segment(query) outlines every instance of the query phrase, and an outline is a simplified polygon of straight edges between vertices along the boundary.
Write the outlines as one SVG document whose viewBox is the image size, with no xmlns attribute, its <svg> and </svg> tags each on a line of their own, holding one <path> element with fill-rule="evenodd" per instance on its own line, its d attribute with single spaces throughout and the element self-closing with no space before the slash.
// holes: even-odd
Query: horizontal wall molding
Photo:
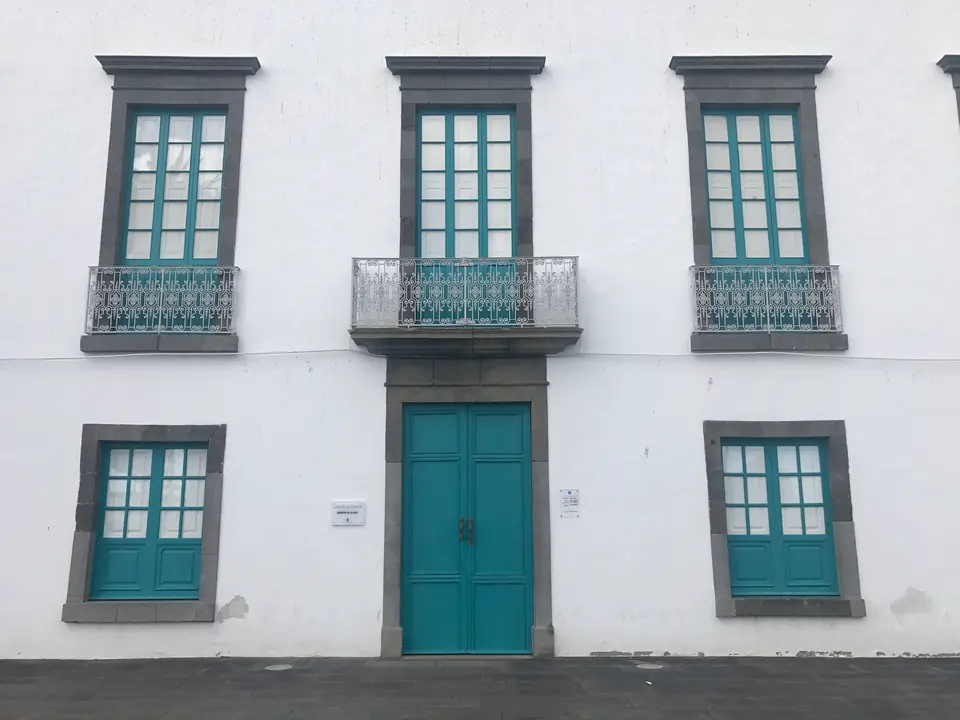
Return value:
<svg viewBox="0 0 960 720">
<path fill-rule="evenodd" d="M 669 68 L 679 75 L 694 73 L 766 73 L 770 72 L 783 73 L 821 73 L 831 59 L 832 55 L 768 55 L 746 56 L 724 56 L 674 56 L 669 63 Z"/>
<path fill-rule="evenodd" d="M 254 75 L 262 67 L 256 56 L 232 57 L 200 56 L 138 56 L 116 55 L 97 55 L 97 59 L 106 73 L 111 75 L 137 73 L 157 73 L 166 74 L 179 73 L 204 74 Z"/>
</svg>

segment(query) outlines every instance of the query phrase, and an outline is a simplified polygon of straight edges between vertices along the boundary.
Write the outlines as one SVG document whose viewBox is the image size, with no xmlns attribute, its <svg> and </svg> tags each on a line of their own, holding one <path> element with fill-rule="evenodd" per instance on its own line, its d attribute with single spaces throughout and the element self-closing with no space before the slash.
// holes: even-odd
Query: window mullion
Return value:
<svg viewBox="0 0 960 720">
<path fill-rule="evenodd" d="M 477 122 L 478 130 L 477 134 L 478 152 L 477 178 L 478 186 L 478 257 L 483 258 L 489 257 L 488 234 L 487 199 L 487 143 L 486 112 L 481 111 L 477 113 Z"/>
<path fill-rule="evenodd" d="M 456 254 L 455 237 L 455 157 L 454 112 L 448 112 L 445 116 L 445 129 L 444 136 L 445 158 L 445 255 L 448 258 L 454 258 Z"/>
<path fill-rule="evenodd" d="M 193 116 L 190 156 L 191 160 L 188 182 L 188 192 L 186 213 L 183 261 L 183 265 L 193 265 L 193 250 L 198 197 L 202 121 L 203 113 L 197 112 Z"/>
<path fill-rule="evenodd" d="M 778 233 L 778 227 L 773 169 L 772 144 L 769 131 L 770 112 L 760 112 L 761 153 L 763 165 L 764 187 L 764 193 L 768 227 L 768 239 L 770 254 L 770 260 L 772 264 L 780 264 Z"/>
<path fill-rule="evenodd" d="M 166 168 L 166 160 L 168 148 L 170 113 L 161 113 L 158 143 L 158 155 L 155 188 L 154 214 L 151 238 L 151 254 L 149 264 L 159 264 L 159 258 L 162 228 L 162 214 L 165 190 Z"/>
<path fill-rule="evenodd" d="M 782 528 L 782 514 L 779 490 L 779 474 L 777 462 L 777 441 L 768 441 L 763 444 L 768 496 L 768 511 L 770 515 L 771 547 L 775 592 L 782 593 L 786 590 L 786 558 Z"/>
<path fill-rule="evenodd" d="M 739 146 L 736 123 L 736 113 L 729 113 L 726 118 L 728 127 L 727 133 L 730 159 L 731 184 L 734 220 L 734 228 L 737 258 L 737 263 L 746 261 L 744 228 L 742 210 L 742 199 L 739 154 Z"/>
</svg>

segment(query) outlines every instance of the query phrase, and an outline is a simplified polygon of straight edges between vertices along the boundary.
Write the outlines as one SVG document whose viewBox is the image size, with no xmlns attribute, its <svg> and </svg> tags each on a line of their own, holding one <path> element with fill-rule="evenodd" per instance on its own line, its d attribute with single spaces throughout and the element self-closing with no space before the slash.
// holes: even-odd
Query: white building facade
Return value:
<svg viewBox="0 0 960 720">
<path fill-rule="evenodd" d="M 530 1 L 279 3 L 155 2 L 113 7 L 89 0 L 57 8 L 49 1 L 5 10 L 0 29 L 0 212 L 5 281 L 0 284 L 0 386 L 5 498 L 0 504 L 0 657 L 35 658 L 456 654 L 953 654 L 960 643 L 960 573 L 955 572 L 955 406 L 960 393 L 960 344 L 950 266 L 960 263 L 960 54 L 960 7 L 942 0 L 905 9 L 862 0 L 701 3 Z"/>
</svg>

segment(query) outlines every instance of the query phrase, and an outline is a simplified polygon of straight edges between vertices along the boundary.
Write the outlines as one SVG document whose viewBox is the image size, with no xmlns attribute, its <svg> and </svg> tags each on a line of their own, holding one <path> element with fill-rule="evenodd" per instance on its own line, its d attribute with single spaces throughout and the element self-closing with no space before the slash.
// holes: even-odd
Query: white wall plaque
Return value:
<svg viewBox="0 0 960 720">
<path fill-rule="evenodd" d="M 364 501 L 333 501 L 332 508 L 332 525 L 337 526 L 363 526 L 365 523 L 365 516 L 366 510 Z"/>
<path fill-rule="evenodd" d="M 580 518 L 580 493 L 579 489 L 561 489 L 561 518 Z"/>
</svg>

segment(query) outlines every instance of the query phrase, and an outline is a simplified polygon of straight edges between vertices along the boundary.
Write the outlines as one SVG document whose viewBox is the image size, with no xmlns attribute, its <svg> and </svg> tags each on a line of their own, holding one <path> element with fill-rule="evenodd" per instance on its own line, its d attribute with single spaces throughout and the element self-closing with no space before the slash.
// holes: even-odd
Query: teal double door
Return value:
<svg viewBox="0 0 960 720">
<path fill-rule="evenodd" d="M 533 588 L 530 427 L 529 406 L 506 404 L 464 405 L 460 404 L 404 405 L 402 576 L 401 610 L 404 654 L 530 654 L 533 619 Z"/>
</svg>

